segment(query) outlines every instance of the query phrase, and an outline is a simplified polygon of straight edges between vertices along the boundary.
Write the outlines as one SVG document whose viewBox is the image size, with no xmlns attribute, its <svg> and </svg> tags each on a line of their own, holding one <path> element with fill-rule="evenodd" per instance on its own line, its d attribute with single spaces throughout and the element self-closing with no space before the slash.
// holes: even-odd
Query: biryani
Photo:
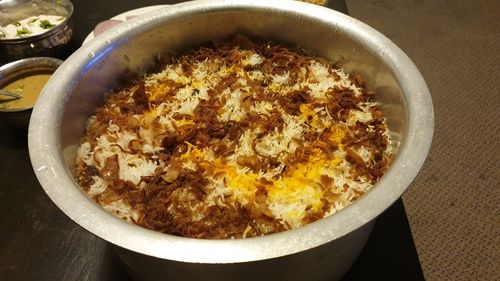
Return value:
<svg viewBox="0 0 500 281">
<path fill-rule="evenodd" d="M 87 129 L 79 147 L 76 161 L 78 182 L 88 195 L 109 212 L 123 219 L 149 229 L 180 236 L 199 238 L 241 238 L 259 236 L 297 228 L 338 212 L 367 192 L 384 173 L 391 162 L 390 140 L 383 116 L 377 105 L 374 92 L 368 91 L 360 77 L 349 75 L 329 62 L 300 50 L 269 42 L 252 42 L 245 38 L 237 37 L 232 41 L 201 47 L 177 56 L 161 66 L 158 71 L 135 79 L 108 94 L 103 104 L 88 121 Z"/>
</svg>

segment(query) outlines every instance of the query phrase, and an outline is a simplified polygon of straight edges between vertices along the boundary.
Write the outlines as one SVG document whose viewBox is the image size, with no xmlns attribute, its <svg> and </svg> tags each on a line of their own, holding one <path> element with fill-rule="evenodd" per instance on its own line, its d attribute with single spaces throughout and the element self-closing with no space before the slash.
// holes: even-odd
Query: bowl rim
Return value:
<svg viewBox="0 0 500 281">
<path fill-rule="evenodd" d="M 399 198 L 416 176 L 424 162 L 432 141 L 434 118 L 432 102 L 426 83 L 416 67 L 403 51 L 383 35 L 367 25 L 347 15 L 322 7 L 296 1 L 250 1 L 228 0 L 203 0 L 178 4 L 140 16 L 107 31 L 87 44 L 72 55 L 53 75 L 58 79 L 51 79 L 42 92 L 43 97 L 52 94 L 50 98 L 39 99 L 33 111 L 29 128 L 29 149 L 32 165 L 40 184 L 54 203 L 75 222 L 95 235 L 113 244 L 138 253 L 159 258 L 181 262 L 214 264 L 248 262 L 274 258 L 309 250 L 344 236 L 373 220 Z M 348 207 L 333 215 L 302 227 L 284 232 L 246 239 L 209 240 L 181 237 L 156 232 L 123 221 L 105 211 L 80 191 L 64 162 L 60 145 L 59 132 L 63 113 L 59 106 L 66 101 L 64 91 L 70 84 L 68 77 L 78 77 L 88 59 L 88 51 L 105 52 L 110 43 L 118 41 L 120 36 L 160 22 L 197 13 L 206 13 L 243 9 L 268 9 L 276 12 L 296 14 L 347 30 L 359 41 L 372 42 L 373 53 L 384 53 L 384 61 L 399 83 L 406 100 L 408 121 L 405 141 L 401 145 L 398 155 L 387 172 L 371 190 Z M 397 72 L 398 68 L 405 68 L 405 73 Z"/>
</svg>

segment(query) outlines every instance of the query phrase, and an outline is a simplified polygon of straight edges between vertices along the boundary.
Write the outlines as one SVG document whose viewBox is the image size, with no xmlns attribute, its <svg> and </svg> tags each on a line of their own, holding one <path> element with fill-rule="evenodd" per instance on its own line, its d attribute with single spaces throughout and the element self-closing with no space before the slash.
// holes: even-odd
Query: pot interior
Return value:
<svg viewBox="0 0 500 281">
<path fill-rule="evenodd" d="M 153 16 L 151 22 L 143 27 L 134 29 L 110 43 L 95 49 L 93 44 L 86 48 L 89 59 L 82 69 L 68 98 L 61 126 L 61 141 L 63 149 L 72 149 L 66 154 L 65 161 L 69 168 L 74 166 L 75 148 L 84 132 L 85 122 L 94 112 L 95 108 L 102 102 L 105 93 L 120 84 L 131 73 L 144 73 L 154 67 L 159 61 L 208 42 L 217 42 L 230 39 L 236 35 L 242 35 L 252 39 L 271 41 L 287 45 L 298 46 L 317 56 L 325 58 L 343 68 L 347 73 L 360 74 L 364 79 L 369 89 L 378 93 L 377 98 L 386 117 L 392 140 L 393 150 L 396 155 L 400 145 L 403 140 L 407 118 L 405 99 L 395 77 L 385 65 L 384 54 L 377 51 L 370 43 L 352 34 L 348 27 L 337 27 L 322 21 L 315 17 L 306 17 L 297 13 L 286 13 L 275 10 L 253 8 L 215 11 L 193 14 L 186 16 L 181 13 L 172 15 L 167 22 Z M 119 27 L 109 32 L 120 34 Z M 166 8 L 163 13 L 169 14 L 171 8 Z"/>
</svg>

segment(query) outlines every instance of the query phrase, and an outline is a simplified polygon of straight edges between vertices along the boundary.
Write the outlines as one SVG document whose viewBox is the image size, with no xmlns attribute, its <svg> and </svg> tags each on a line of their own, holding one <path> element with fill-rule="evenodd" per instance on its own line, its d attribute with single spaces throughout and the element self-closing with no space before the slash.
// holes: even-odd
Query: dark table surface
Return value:
<svg viewBox="0 0 500 281">
<path fill-rule="evenodd" d="M 121 262 L 108 243 L 84 230 L 66 216 L 53 204 L 40 186 L 30 165 L 26 136 L 22 133 L 12 131 L 0 122 L 0 214 L 0 280 L 38 280 L 42 281 L 69 280 L 110 281 L 115 280 L 126 281 L 130 280 L 123 268 Z M 379 216 L 363 251 L 343 280 L 424 280 L 402 200 L 401 199 Z M 74 51 L 79 46 L 97 23 L 128 10 L 146 6 L 162 4 L 172 4 L 178 1 L 130 0 L 88 1 L 74 0 L 75 11 L 73 15 L 75 35 L 71 44 Z M 347 13 L 347 9 L 344 0 L 331 0 L 328 7 Z"/>
</svg>

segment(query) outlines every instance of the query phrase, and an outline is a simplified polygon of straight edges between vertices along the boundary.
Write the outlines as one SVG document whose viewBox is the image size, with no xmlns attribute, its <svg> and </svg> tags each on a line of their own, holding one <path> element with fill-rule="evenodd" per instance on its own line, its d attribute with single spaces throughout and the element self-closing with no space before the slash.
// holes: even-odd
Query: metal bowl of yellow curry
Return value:
<svg viewBox="0 0 500 281">
<path fill-rule="evenodd" d="M 62 64 L 62 60 L 48 57 L 34 57 L 11 62 L 0 67 L 0 121 L 9 127 L 18 130 L 27 130 L 30 116 L 33 108 L 41 91 L 56 69 Z"/>
</svg>

